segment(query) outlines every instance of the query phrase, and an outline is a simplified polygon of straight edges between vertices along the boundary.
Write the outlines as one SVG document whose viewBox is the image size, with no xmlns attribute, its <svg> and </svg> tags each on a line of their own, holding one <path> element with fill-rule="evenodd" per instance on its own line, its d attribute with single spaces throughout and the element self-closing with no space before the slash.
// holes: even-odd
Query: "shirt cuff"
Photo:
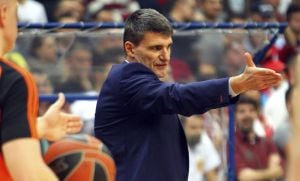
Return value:
<svg viewBox="0 0 300 181">
<path fill-rule="evenodd" d="M 232 88 L 229 82 L 231 81 L 228 81 L 229 93 L 230 96 L 234 97 L 238 95 L 238 94 L 235 93 Z"/>
</svg>

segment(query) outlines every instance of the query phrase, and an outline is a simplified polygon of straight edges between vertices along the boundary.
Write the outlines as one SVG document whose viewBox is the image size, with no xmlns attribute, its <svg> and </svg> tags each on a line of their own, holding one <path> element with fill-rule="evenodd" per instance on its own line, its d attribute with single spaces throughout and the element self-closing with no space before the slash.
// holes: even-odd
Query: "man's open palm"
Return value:
<svg viewBox="0 0 300 181">
<path fill-rule="evenodd" d="M 251 55 L 249 53 L 245 53 L 246 61 L 246 67 L 243 73 L 237 76 L 231 77 L 230 80 L 230 84 L 234 92 L 238 94 L 250 90 L 260 90 L 277 85 L 279 84 L 282 79 L 282 76 L 278 73 L 277 73 L 273 70 L 265 68 L 260 68 L 255 66 L 252 59 Z"/>
</svg>

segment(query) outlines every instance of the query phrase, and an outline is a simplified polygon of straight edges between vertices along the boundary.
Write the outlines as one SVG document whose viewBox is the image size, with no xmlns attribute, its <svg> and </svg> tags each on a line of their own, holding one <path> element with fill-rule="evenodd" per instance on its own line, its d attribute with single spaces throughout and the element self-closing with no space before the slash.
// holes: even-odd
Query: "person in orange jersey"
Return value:
<svg viewBox="0 0 300 181">
<path fill-rule="evenodd" d="M 0 56 L 0 137 L 0 181 L 21 180 L 23 181 L 28 180 L 32 181 L 36 180 L 41 181 L 54 180 L 58 180 L 54 173 L 50 169 L 43 160 L 39 143 L 39 139 L 44 138 L 53 141 L 57 140 L 70 133 L 76 133 L 81 129 L 82 125 L 80 118 L 74 115 L 63 113 L 61 109 L 65 102 L 65 98 L 63 94 L 59 94 L 59 98 L 48 110 L 43 116 L 37 118 L 38 108 L 38 94 L 36 86 L 31 75 L 24 69 L 18 67 L 1 57 L 6 53 L 11 50 L 14 46 L 17 35 L 17 0 L 0 0 Z"/>
</svg>

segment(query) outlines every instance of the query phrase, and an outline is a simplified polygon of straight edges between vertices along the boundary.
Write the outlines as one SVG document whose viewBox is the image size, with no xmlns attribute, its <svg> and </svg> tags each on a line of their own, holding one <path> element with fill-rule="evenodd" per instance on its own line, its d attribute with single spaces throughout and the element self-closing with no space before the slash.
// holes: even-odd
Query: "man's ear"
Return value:
<svg viewBox="0 0 300 181">
<path fill-rule="evenodd" d="M 129 58 L 134 59 L 135 55 L 134 54 L 134 50 L 135 46 L 132 42 L 128 41 L 126 41 L 124 45 L 125 50 L 126 54 Z"/>
<path fill-rule="evenodd" d="M 7 13 L 8 7 L 5 3 L 1 3 L 3 4 L 0 4 L 0 27 L 4 27 L 5 22 L 7 17 Z"/>
</svg>

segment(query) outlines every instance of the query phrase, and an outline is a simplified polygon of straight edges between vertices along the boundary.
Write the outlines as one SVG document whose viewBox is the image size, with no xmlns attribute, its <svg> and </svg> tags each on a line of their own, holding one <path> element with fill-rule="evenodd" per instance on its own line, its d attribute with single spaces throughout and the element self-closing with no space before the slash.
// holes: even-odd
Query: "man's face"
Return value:
<svg viewBox="0 0 300 181">
<path fill-rule="evenodd" d="M 159 33 L 150 32 L 146 32 L 148 33 L 145 33 L 143 38 L 141 42 L 137 45 L 135 45 L 129 41 L 125 42 L 125 48 L 128 58 L 135 61 L 143 64 L 153 71 L 159 78 L 163 78 L 167 75 L 169 62 L 170 62 L 170 56 L 171 50 L 172 40 L 171 36 L 167 36 Z"/>
<path fill-rule="evenodd" d="M 74 50 L 71 56 L 70 61 L 70 68 L 72 72 L 73 73 L 82 77 L 84 77 L 88 76 L 91 70 L 92 61 L 92 57 L 91 52 L 88 51 L 84 49 L 77 49 L 79 50 Z"/>
<path fill-rule="evenodd" d="M 17 1 L 15 0 L 1 0 L 0 2 L 2 17 L 3 26 L 3 30 L 6 46 L 4 50 L 5 51 L 4 53 L 8 52 L 9 51 L 13 48 L 17 37 Z"/>
<path fill-rule="evenodd" d="M 43 42 L 41 46 L 37 49 L 39 56 L 46 61 L 51 62 L 55 62 L 57 57 L 55 56 L 57 55 L 56 43 L 54 38 L 49 36 L 50 37 L 46 37 L 41 41 Z"/>
<path fill-rule="evenodd" d="M 196 115 L 195 116 L 191 116 L 186 118 L 186 122 L 184 127 L 186 134 L 187 137 L 193 136 L 197 135 L 195 136 L 200 136 L 201 133 L 203 129 L 203 120 L 200 116 Z"/>
<path fill-rule="evenodd" d="M 196 9 L 196 4 L 195 0 L 181 0 L 183 1 L 179 1 L 180 10 L 182 10 L 178 13 L 181 13 L 184 18 L 184 21 L 193 21 L 194 11 L 195 7 Z"/>
<path fill-rule="evenodd" d="M 203 120 L 199 115 L 195 115 L 193 116 L 187 117 L 185 123 L 184 128 L 186 136 L 187 141 L 189 145 L 189 146 L 193 147 L 194 146 L 198 143 L 200 142 L 200 140 L 201 134 L 204 128 L 203 127 Z"/>
<path fill-rule="evenodd" d="M 237 129 L 243 132 L 249 133 L 248 132 L 252 131 L 253 127 L 253 123 L 254 121 L 258 116 L 258 115 L 257 111 L 253 105 L 245 103 L 241 103 L 241 104 L 236 105 L 236 111 L 235 116 L 237 127 Z"/>
<path fill-rule="evenodd" d="M 206 16 L 208 16 L 210 18 L 217 18 L 219 15 L 222 9 L 222 1 L 220 0 L 205 0 L 203 4 L 203 10 Z"/>
</svg>

